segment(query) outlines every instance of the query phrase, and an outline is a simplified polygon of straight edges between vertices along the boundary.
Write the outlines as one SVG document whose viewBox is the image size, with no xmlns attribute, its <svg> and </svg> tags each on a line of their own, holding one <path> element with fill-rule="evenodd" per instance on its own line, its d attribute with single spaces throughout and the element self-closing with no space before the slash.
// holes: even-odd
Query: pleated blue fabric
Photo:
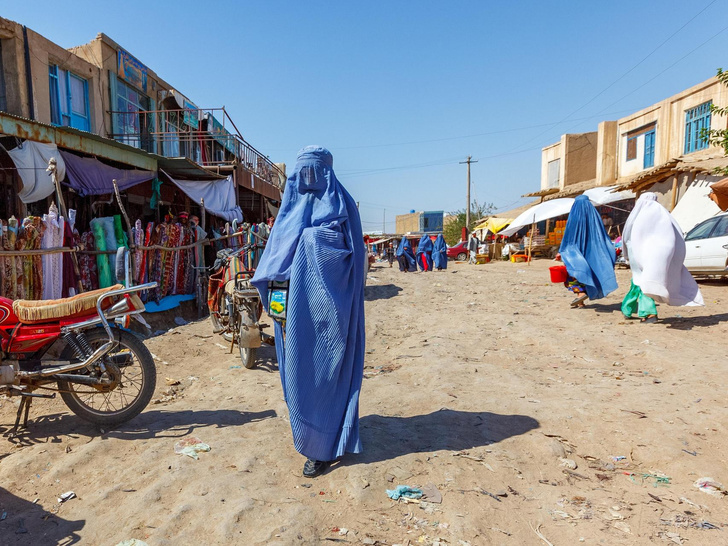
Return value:
<svg viewBox="0 0 728 546">
<path fill-rule="evenodd" d="M 568 274 L 584 285 L 589 299 L 594 300 L 600 299 L 617 289 L 617 284 L 614 266 L 616 260 L 615 249 L 605 229 L 600 216 L 598 212 L 586 196 L 581 195 L 576 198 L 568 218 L 560 248 L 561 257 L 567 269 Z"/>
<path fill-rule="evenodd" d="M 439 234 L 436 239 L 433 245 L 432 258 L 434 267 L 438 269 L 446 269 L 448 260 L 447 255 L 447 247 L 446 243 L 442 234 Z"/>
<path fill-rule="evenodd" d="M 428 235 L 423 235 L 418 244 L 417 253 L 417 264 L 421 270 L 432 271 L 433 263 L 432 253 L 433 249 L 433 245 L 432 241 Z"/>
<path fill-rule="evenodd" d="M 413 272 L 417 270 L 416 259 L 409 240 L 405 237 L 403 237 L 400 242 L 396 252 L 400 269 L 400 271 L 404 271 Z"/>
<path fill-rule="evenodd" d="M 361 223 L 356 203 L 334 175 L 332 154 L 322 147 L 309 146 L 299 152 L 295 168 L 286 185 L 279 214 L 252 282 L 259 292 L 267 311 L 268 283 L 272 281 L 289 281 L 286 324 L 275 324 L 276 352 L 296 450 L 312 460 L 331 461 L 347 452 L 360 453 L 358 404 L 363 375 L 365 344 L 364 300 L 364 248 Z"/>
</svg>

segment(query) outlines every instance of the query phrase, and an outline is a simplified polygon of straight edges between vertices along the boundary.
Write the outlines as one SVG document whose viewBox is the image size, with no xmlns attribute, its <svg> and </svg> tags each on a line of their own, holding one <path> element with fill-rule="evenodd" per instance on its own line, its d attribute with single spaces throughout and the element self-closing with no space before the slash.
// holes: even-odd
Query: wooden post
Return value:
<svg viewBox="0 0 728 546">
<path fill-rule="evenodd" d="M 529 245 L 527 255 L 527 261 L 529 266 L 531 265 L 532 245 L 533 245 L 534 233 L 536 225 L 535 218 L 532 224 L 529 240 Z"/>
<path fill-rule="evenodd" d="M 678 174 L 675 174 L 673 178 L 672 190 L 671 199 L 670 211 L 673 211 L 676 205 L 677 198 L 678 182 Z"/>
</svg>

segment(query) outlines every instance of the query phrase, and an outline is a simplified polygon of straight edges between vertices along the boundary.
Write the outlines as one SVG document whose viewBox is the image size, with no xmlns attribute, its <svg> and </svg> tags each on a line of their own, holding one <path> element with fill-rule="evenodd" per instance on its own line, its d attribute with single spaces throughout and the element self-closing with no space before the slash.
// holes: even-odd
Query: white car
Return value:
<svg viewBox="0 0 728 546">
<path fill-rule="evenodd" d="M 705 220 L 693 228 L 685 236 L 686 248 L 685 267 L 694 275 L 728 275 L 728 213 L 724 213 Z"/>
</svg>

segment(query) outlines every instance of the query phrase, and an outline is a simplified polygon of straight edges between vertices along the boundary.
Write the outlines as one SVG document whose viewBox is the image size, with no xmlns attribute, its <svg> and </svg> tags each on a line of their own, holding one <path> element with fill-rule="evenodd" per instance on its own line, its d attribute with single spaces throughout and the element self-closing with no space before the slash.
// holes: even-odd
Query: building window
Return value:
<svg viewBox="0 0 728 546">
<path fill-rule="evenodd" d="M 629 136 L 627 139 L 626 156 L 626 160 L 629 161 L 636 159 L 637 155 L 637 142 L 638 136 Z"/>
<path fill-rule="evenodd" d="M 115 120 L 116 139 L 129 145 L 151 151 L 152 142 L 148 125 L 153 118 L 148 114 L 150 102 L 148 97 L 118 79 L 116 85 L 117 90 Z"/>
<path fill-rule="evenodd" d="M 556 159 L 548 163 L 547 170 L 547 188 L 559 188 L 560 164 L 560 159 Z"/>
<path fill-rule="evenodd" d="M 703 130 L 709 130 L 711 121 L 711 111 L 712 101 L 709 101 L 686 111 L 685 142 L 684 153 L 686 154 L 707 148 L 709 144 L 708 140 L 702 134 Z"/>
<path fill-rule="evenodd" d="M 49 65 L 49 83 L 51 114 L 51 122 L 56 125 L 67 126 L 82 130 L 89 131 L 90 127 L 88 92 L 88 81 L 55 65 Z"/>
</svg>

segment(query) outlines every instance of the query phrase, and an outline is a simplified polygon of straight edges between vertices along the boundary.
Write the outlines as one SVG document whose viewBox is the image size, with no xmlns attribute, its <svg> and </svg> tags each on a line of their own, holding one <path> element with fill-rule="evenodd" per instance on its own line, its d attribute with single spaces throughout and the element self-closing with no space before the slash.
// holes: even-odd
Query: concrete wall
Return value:
<svg viewBox="0 0 728 546">
<path fill-rule="evenodd" d="M 615 183 L 617 176 L 617 121 L 604 121 L 599 124 L 597 134 L 596 169 L 597 186 L 608 186 Z"/>
<path fill-rule="evenodd" d="M 49 76 L 49 66 L 54 64 L 86 80 L 88 84 L 90 127 L 92 132 L 98 132 L 103 125 L 104 104 L 98 92 L 101 72 L 96 66 L 73 54 L 30 29 L 27 30 L 32 88 L 32 97 L 28 87 L 25 60 L 23 26 L 10 20 L 0 18 L 0 37 L 3 41 L 3 64 L 9 113 L 29 118 L 31 114 L 30 104 L 32 100 L 35 120 L 50 124 L 51 118 Z"/>
<path fill-rule="evenodd" d="M 549 164 L 554 161 L 559 161 L 559 183 L 557 187 L 563 188 L 562 182 L 563 178 L 563 166 L 564 162 L 562 156 L 562 141 L 560 141 L 542 149 L 541 174 L 541 190 L 549 189 L 548 176 Z"/>
<path fill-rule="evenodd" d="M 410 232 L 420 232 L 420 218 L 423 212 L 416 212 L 397 216 L 396 217 L 396 234 L 404 234 Z"/>
<path fill-rule="evenodd" d="M 596 160 L 598 132 L 590 132 L 579 134 L 569 134 L 562 136 L 562 139 L 564 152 L 562 185 L 562 189 L 570 185 L 596 178 Z"/>
</svg>

